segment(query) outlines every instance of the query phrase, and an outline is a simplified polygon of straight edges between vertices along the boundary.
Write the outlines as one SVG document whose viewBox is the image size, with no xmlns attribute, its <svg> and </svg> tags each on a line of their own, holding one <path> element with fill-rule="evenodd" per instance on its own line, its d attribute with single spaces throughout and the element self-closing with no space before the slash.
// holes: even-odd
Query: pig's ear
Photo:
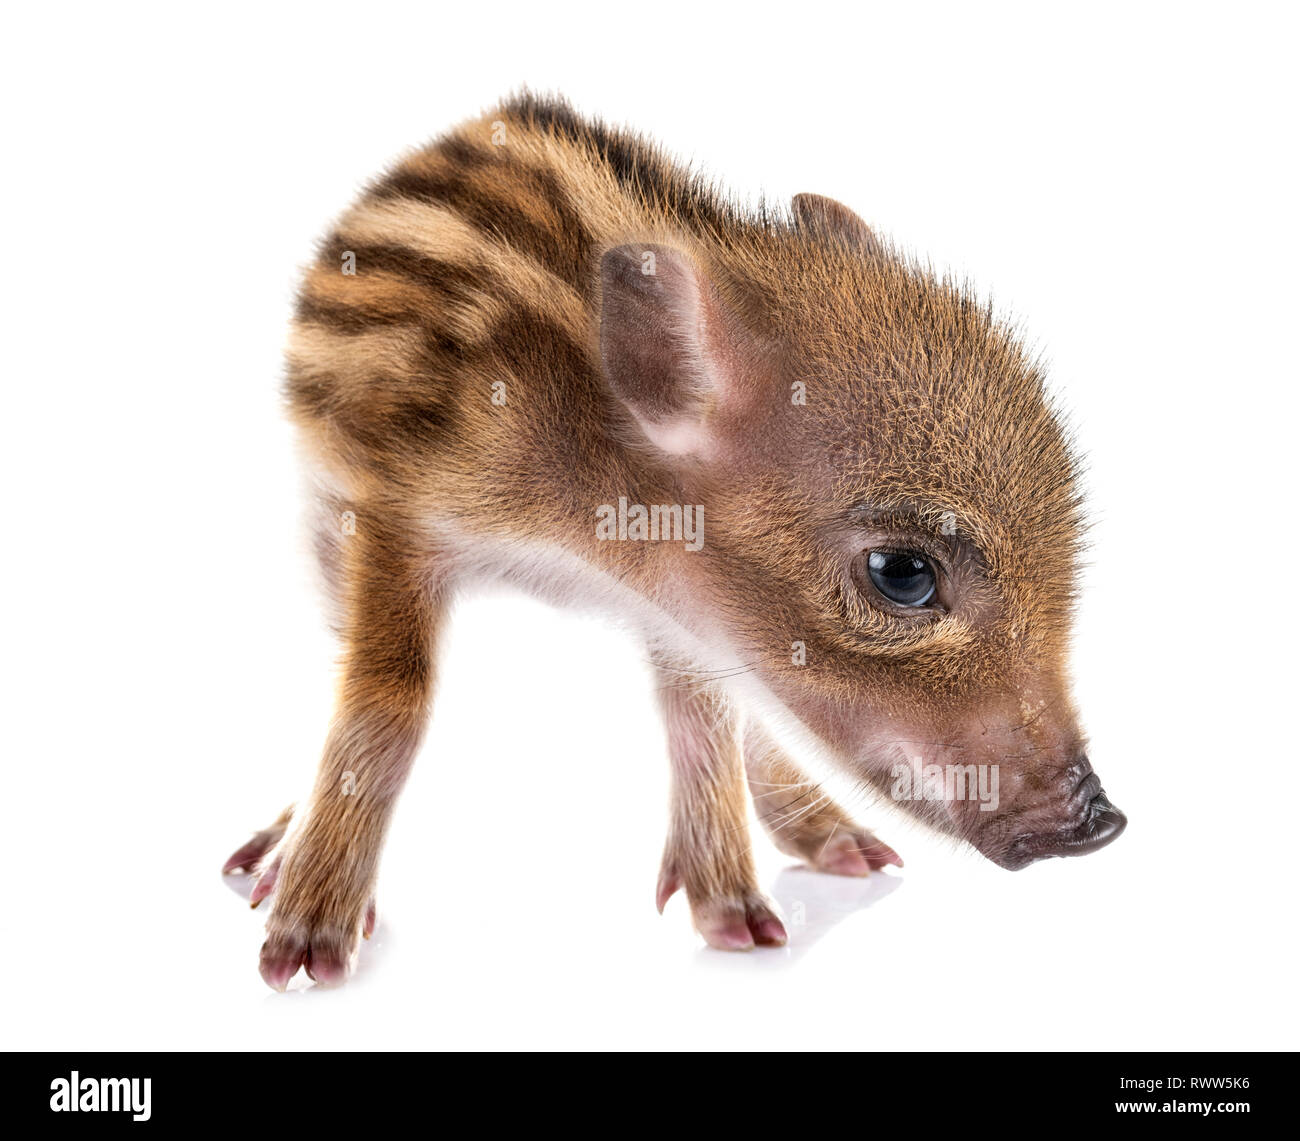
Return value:
<svg viewBox="0 0 1300 1141">
<path fill-rule="evenodd" d="M 731 402 L 737 391 L 737 347 L 726 312 L 711 282 L 682 251 L 657 244 L 614 247 L 603 256 L 601 267 L 600 351 L 606 380 L 652 444 L 671 455 L 708 454 L 719 407 Z"/>
<path fill-rule="evenodd" d="M 848 207 L 833 199 L 818 194 L 803 193 L 793 196 L 792 205 L 796 227 L 800 230 L 819 235 L 833 237 L 868 252 L 878 252 L 879 246 L 874 234 L 866 222 Z"/>
</svg>

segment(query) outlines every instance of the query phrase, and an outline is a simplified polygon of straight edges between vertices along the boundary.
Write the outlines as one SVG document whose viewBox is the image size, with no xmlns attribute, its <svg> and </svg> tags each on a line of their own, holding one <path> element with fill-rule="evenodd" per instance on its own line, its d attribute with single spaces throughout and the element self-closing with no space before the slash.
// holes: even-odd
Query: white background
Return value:
<svg viewBox="0 0 1300 1141">
<path fill-rule="evenodd" d="M 4 344 L 4 855 L 4 1048 L 797 1047 L 856 1049 L 1297 1047 L 1294 654 L 1296 338 L 1295 24 L 1284 5 L 778 5 L 601 5 L 351 5 L 26 9 L 5 15 Z M 732 957 L 701 948 L 679 897 L 658 917 L 652 901 L 665 820 L 666 760 L 641 653 L 611 630 L 508 595 L 465 603 L 451 636 L 433 728 L 395 822 L 380 886 L 381 927 L 348 988 L 272 995 L 255 971 L 261 921 L 217 874 L 224 856 L 308 787 L 331 707 L 332 662 L 304 542 L 292 438 L 279 409 L 280 354 L 296 274 L 317 237 L 363 181 L 404 149 L 487 107 L 521 83 L 564 91 L 584 110 L 641 127 L 747 196 L 815 191 L 839 197 L 908 247 L 975 280 L 1044 347 L 1087 454 L 1096 526 L 1076 652 L 1077 690 L 1098 771 L 1131 827 L 1105 852 L 1010 873 L 876 814 L 870 820 L 908 865 L 857 883 L 794 870 L 758 837 L 763 878 L 794 923 L 790 948 Z"/>
</svg>

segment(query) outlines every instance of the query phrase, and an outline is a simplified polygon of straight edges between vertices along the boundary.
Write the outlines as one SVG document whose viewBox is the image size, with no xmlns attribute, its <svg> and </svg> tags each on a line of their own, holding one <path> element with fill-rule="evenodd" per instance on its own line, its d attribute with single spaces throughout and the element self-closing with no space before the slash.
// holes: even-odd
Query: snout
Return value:
<svg viewBox="0 0 1300 1141">
<path fill-rule="evenodd" d="M 1106 846 L 1122 833 L 1127 823 L 1127 817 L 1109 801 L 1096 774 L 1088 767 L 1084 776 L 1066 803 L 1066 821 L 1061 827 L 1027 832 L 1015 836 L 1000 854 L 989 854 L 1000 865 L 1010 870 L 1018 870 L 1039 859 L 1085 855 Z"/>
<path fill-rule="evenodd" d="M 1084 855 L 1100 849 L 1118 837 L 1126 827 L 1127 819 L 1123 812 L 1111 804 L 1103 791 L 1099 791 L 1087 804 L 1083 820 L 1077 825 L 1066 830 L 1020 836 L 1012 841 L 999 863 L 1011 870 L 1017 870 L 1038 859 Z"/>
</svg>

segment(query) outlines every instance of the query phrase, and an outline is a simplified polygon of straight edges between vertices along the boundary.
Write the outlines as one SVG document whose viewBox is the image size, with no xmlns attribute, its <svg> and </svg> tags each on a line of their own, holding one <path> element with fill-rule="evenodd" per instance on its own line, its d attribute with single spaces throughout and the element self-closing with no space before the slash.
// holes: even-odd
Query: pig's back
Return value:
<svg viewBox="0 0 1300 1141">
<path fill-rule="evenodd" d="M 551 469 L 572 481 L 575 463 L 599 463 L 599 453 L 605 395 L 598 375 L 596 298 L 600 255 L 622 241 L 704 241 L 734 222 L 730 209 L 711 190 L 638 137 L 580 119 L 564 104 L 524 95 L 406 158 L 366 190 L 325 239 L 301 286 L 288 352 L 287 396 L 314 453 L 354 485 L 358 479 L 414 483 L 434 471 L 469 478 L 492 469 L 504 496 L 518 496 L 520 481 Z"/>
</svg>

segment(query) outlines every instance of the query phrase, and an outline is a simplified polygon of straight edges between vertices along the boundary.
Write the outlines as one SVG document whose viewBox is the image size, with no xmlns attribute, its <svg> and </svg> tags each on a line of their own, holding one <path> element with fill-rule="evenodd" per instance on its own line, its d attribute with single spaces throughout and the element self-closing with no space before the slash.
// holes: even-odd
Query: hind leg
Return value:
<svg viewBox="0 0 1300 1141">
<path fill-rule="evenodd" d="M 432 691 L 435 639 L 444 611 L 446 586 L 402 525 L 358 510 L 356 531 L 343 546 L 340 564 L 340 623 L 344 652 L 338 706 L 311 796 L 269 858 L 251 897 L 255 905 L 269 896 L 273 904 L 259 966 L 266 983 L 282 990 L 301 966 L 318 982 L 340 982 L 352 969 L 360 936 L 373 925 L 373 895 L 378 861 L 391 813 L 421 740 Z"/>
<path fill-rule="evenodd" d="M 860 877 L 890 864 L 902 867 L 902 860 L 894 850 L 855 823 L 811 782 L 757 724 L 749 723 L 744 734 L 745 767 L 756 812 L 778 849 L 820 871 Z"/>
</svg>

